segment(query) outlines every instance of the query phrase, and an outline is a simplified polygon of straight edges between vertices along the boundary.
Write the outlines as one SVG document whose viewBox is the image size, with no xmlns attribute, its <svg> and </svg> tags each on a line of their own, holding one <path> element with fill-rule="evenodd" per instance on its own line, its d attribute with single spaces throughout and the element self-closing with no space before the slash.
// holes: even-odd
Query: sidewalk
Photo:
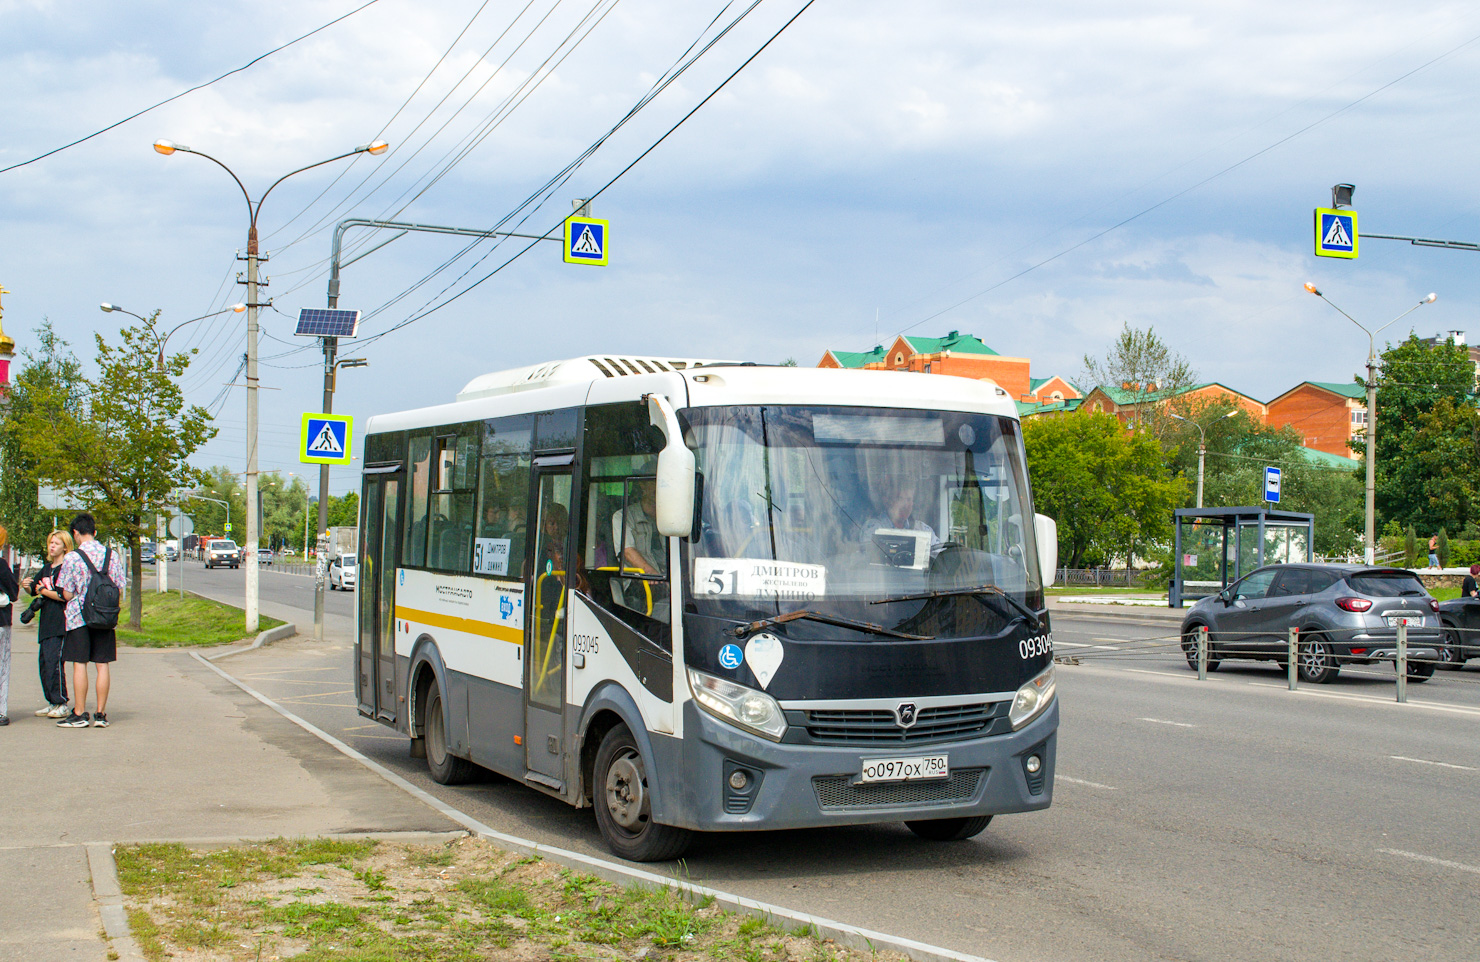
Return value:
<svg viewBox="0 0 1480 962">
<path fill-rule="evenodd" d="M 52 720 L 31 715 L 43 705 L 35 672 L 37 646 L 34 628 L 15 627 L 9 705 L 12 725 L 0 729 L 0 940 L 0 962 L 43 962 L 106 959 L 85 845 L 89 843 L 415 831 L 457 831 L 460 827 L 244 694 L 180 649 L 122 649 L 114 667 L 108 729 L 59 729 Z"/>
</svg>

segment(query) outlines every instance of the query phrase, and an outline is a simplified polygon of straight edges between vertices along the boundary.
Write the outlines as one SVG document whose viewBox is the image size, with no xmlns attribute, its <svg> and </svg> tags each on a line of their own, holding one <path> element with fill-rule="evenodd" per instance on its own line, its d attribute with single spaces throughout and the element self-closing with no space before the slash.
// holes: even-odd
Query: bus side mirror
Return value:
<svg viewBox="0 0 1480 962">
<path fill-rule="evenodd" d="M 1034 527 L 1041 582 L 1044 588 L 1050 587 L 1054 582 L 1058 558 L 1056 520 L 1037 513 L 1034 518 Z"/>
<path fill-rule="evenodd" d="M 656 478 L 656 526 L 660 535 L 667 537 L 688 537 L 692 533 L 696 482 L 696 464 L 694 454 L 684 443 L 676 412 L 667 398 L 654 394 L 645 395 L 651 422 L 664 435 L 665 445 L 658 455 Z"/>
</svg>

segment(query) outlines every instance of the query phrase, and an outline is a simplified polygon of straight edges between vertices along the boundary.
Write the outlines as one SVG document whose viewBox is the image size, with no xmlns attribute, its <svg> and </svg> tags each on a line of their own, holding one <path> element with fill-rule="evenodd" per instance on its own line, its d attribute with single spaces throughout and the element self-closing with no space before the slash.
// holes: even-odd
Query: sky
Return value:
<svg viewBox="0 0 1480 962">
<path fill-rule="evenodd" d="M 1463 330 L 1480 342 L 1478 254 L 1368 239 L 1354 262 L 1313 257 L 1312 208 L 1329 205 L 1332 184 L 1353 183 L 1361 231 L 1480 242 L 1480 193 L 1472 174 L 1480 128 L 1480 7 L 1466 3 L 1246 2 L 1233 4 L 835 0 L 807 0 L 443 0 L 381 0 L 227 77 L 67 149 L 0 173 L 0 267 L 5 331 L 25 350 L 44 318 L 90 363 L 96 334 L 115 340 L 126 315 L 99 311 L 101 301 L 159 318 L 161 332 L 241 301 L 248 205 L 225 171 L 201 157 L 152 151 L 162 137 L 210 154 L 235 172 L 255 199 L 283 174 L 382 138 L 392 149 L 299 173 L 271 191 L 258 215 L 273 308 L 262 311 L 260 468 L 318 477 L 296 457 L 301 412 L 321 409 L 322 365 L 317 342 L 292 334 L 299 309 L 323 306 L 333 225 L 352 217 L 543 234 L 599 189 L 592 213 L 611 222 L 608 267 L 563 265 L 557 243 L 484 242 L 412 232 L 369 254 L 391 231 L 347 230 L 340 305 L 365 312 L 358 339 L 340 347 L 369 366 L 340 372 L 334 410 L 362 417 L 449 401 L 475 375 L 552 359 L 607 352 L 816 364 L 826 349 L 865 350 L 898 334 L 973 333 L 1004 355 L 1031 357 L 1033 376 L 1079 376 L 1085 354 L 1101 356 L 1124 325 L 1151 327 L 1202 376 L 1267 401 L 1303 380 L 1346 381 L 1365 363 L 1367 335 L 1301 288 L 1307 279 L 1360 322 L 1380 327 L 1433 291 L 1440 296 L 1381 335 Z M 0 0 L 0 169 L 28 161 L 229 71 L 361 7 L 365 0 L 260 0 L 256 4 Z M 219 431 L 194 460 L 245 470 L 244 315 L 225 312 L 181 327 L 168 349 L 197 351 L 183 380 L 188 402 L 209 406 Z M 356 466 L 333 471 L 335 494 L 357 487 Z M 640 108 L 562 181 L 559 176 L 640 104 Z M 698 53 L 694 64 L 652 96 L 676 65 Z"/>
</svg>

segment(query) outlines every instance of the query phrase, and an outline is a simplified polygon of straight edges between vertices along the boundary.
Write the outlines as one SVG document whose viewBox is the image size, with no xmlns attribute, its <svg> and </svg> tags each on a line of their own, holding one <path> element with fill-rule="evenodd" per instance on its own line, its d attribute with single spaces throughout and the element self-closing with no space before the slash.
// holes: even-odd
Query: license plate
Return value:
<svg viewBox="0 0 1480 962">
<path fill-rule="evenodd" d="M 937 755 L 863 760 L 858 783 L 896 782 L 945 778 L 949 776 L 948 755 Z"/>
<path fill-rule="evenodd" d="M 1401 624 L 1405 624 L 1411 627 L 1422 627 L 1425 623 L 1425 615 L 1416 614 L 1389 614 L 1385 616 L 1387 626 L 1392 627 L 1396 627 Z"/>
</svg>

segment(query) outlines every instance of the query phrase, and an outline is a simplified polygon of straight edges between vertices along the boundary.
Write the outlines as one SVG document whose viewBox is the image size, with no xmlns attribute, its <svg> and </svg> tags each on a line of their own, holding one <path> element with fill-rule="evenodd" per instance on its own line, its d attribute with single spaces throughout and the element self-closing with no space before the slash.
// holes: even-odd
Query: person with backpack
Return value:
<svg viewBox="0 0 1480 962">
<path fill-rule="evenodd" d="M 77 546 L 63 561 L 56 582 L 66 602 L 62 659 L 73 665 L 72 712 L 58 723 L 59 728 L 108 727 L 106 708 L 110 687 L 110 666 L 116 659 L 116 628 L 125 576 L 122 559 L 108 547 L 97 541 L 95 520 L 85 511 L 72 520 L 70 527 Z M 96 713 L 90 716 L 86 711 L 88 684 L 88 662 L 96 665 Z"/>
</svg>

